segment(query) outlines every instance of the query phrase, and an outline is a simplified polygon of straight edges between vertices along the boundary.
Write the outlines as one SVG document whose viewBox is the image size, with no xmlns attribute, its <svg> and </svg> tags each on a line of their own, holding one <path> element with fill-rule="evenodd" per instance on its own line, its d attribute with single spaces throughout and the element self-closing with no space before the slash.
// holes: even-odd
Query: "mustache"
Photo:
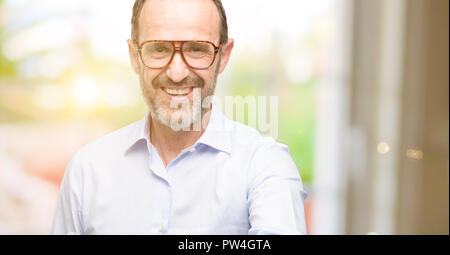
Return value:
<svg viewBox="0 0 450 255">
<path fill-rule="evenodd" d="M 189 74 L 186 78 L 179 82 L 174 82 L 169 78 L 165 72 L 162 72 L 161 74 L 156 77 L 152 80 L 152 84 L 155 88 L 159 88 L 167 86 L 171 86 L 190 87 L 196 87 L 203 88 L 205 84 L 204 80 L 198 76 L 194 74 Z"/>
</svg>

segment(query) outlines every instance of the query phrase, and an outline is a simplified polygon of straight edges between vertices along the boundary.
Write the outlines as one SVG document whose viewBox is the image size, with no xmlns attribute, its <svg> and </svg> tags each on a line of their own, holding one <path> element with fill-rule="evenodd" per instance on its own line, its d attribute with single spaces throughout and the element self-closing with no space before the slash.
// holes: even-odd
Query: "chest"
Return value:
<svg viewBox="0 0 450 255">
<path fill-rule="evenodd" d="M 238 234 L 245 234 L 249 227 L 247 203 L 246 174 L 240 161 L 224 153 L 203 154 L 199 157 L 193 156 L 180 159 L 173 167 L 166 169 L 157 169 L 145 160 L 141 160 L 140 164 L 134 164 L 133 169 L 123 170 L 126 166 L 125 162 L 116 164 L 109 172 L 108 177 L 92 176 L 96 180 L 89 189 L 84 208 L 84 220 L 86 232 L 94 234 Z"/>
</svg>

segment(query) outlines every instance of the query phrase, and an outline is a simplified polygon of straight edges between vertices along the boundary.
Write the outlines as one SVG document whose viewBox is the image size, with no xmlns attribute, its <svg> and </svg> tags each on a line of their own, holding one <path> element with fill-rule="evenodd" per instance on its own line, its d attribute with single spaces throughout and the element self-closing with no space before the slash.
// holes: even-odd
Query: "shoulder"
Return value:
<svg viewBox="0 0 450 255">
<path fill-rule="evenodd" d="M 142 120 L 140 120 L 107 134 L 100 137 L 86 144 L 77 150 L 72 160 L 76 162 L 88 163 L 91 162 L 105 160 L 110 160 L 116 158 L 116 157 L 126 152 L 127 146 L 131 146 L 133 139 L 137 137 L 142 126 Z"/>
<path fill-rule="evenodd" d="M 252 127 L 238 122 L 229 120 L 232 124 L 231 140 L 234 149 L 243 148 L 250 151 L 254 154 L 262 154 L 274 152 L 278 151 L 282 151 L 286 152 L 290 154 L 288 146 L 275 140 L 272 136 L 266 136 L 262 135 L 259 131 Z"/>
<path fill-rule="evenodd" d="M 287 145 L 277 141 L 271 137 L 265 137 L 261 136 L 260 138 L 254 141 L 252 148 L 252 156 L 250 162 L 250 170 L 257 171 L 261 171 L 262 169 L 266 169 L 271 171 L 275 171 L 279 173 L 283 172 L 288 173 L 293 173 L 297 174 L 297 168 L 290 151 Z"/>
<path fill-rule="evenodd" d="M 237 154 L 239 158 L 245 157 L 246 175 L 249 192 L 254 190 L 257 187 L 263 183 L 276 183 L 279 181 L 288 180 L 296 182 L 301 190 L 303 197 L 306 197 L 306 192 L 303 191 L 303 184 L 297 166 L 287 145 L 277 141 L 271 137 L 261 135 L 256 129 L 239 123 L 233 138 L 233 152 Z"/>
<path fill-rule="evenodd" d="M 229 120 L 229 121 L 233 122 L 233 130 L 230 134 L 232 147 L 233 152 L 239 154 L 247 159 L 250 168 L 257 168 L 259 169 L 265 166 L 269 167 L 274 164 L 280 166 L 284 166 L 284 169 L 296 169 L 296 166 L 294 162 L 290 151 L 287 145 L 277 141 L 272 136 L 263 136 L 259 131 L 254 128 L 241 123 Z"/>
</svg>

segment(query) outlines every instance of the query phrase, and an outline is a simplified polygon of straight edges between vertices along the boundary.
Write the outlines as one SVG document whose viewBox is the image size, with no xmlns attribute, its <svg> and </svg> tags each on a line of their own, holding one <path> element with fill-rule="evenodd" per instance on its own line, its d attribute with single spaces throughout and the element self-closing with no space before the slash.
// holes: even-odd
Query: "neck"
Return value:
<svg viewBox="0 0 450 255">
<path fill-rule="evenodd" d="M 206 128 L 209 123 L 211 112 L 211 108 L 203 115 L 200 121 L 204 123 L 200 131 L 175 131 L 171 128 L 154 119 L 155 118 L 149 118 L 150 124 L 150 138 L 151 142 L 161 157 L 165 167 L 174 159 L 178 156 L 181 151 L 195 144 L 195 143 L 203 134 Z"/>
</svg>

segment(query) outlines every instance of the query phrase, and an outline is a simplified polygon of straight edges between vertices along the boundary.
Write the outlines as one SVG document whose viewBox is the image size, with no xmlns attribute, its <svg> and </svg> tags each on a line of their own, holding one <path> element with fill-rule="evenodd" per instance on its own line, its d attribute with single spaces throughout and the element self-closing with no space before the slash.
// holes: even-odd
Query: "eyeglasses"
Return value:
<svg viewBox="0 0 450 255">
<path fill-rule="evenodd" d="M 151 40 L 144 42 L 138 46 L 138 51 L 143 64 L 147 67 L 153 69 L 161 69 L 167 67 L 172 61 L 177 51 L 180 51 L 183 61 L 190 67 L 194 69 L 208 69 L 214 62 L 220 47 L 215 46 L 214 43 L 207 41 L 173 41 Z M 175 43 L 180 43 L 178 48 Z"/>
</svg>

